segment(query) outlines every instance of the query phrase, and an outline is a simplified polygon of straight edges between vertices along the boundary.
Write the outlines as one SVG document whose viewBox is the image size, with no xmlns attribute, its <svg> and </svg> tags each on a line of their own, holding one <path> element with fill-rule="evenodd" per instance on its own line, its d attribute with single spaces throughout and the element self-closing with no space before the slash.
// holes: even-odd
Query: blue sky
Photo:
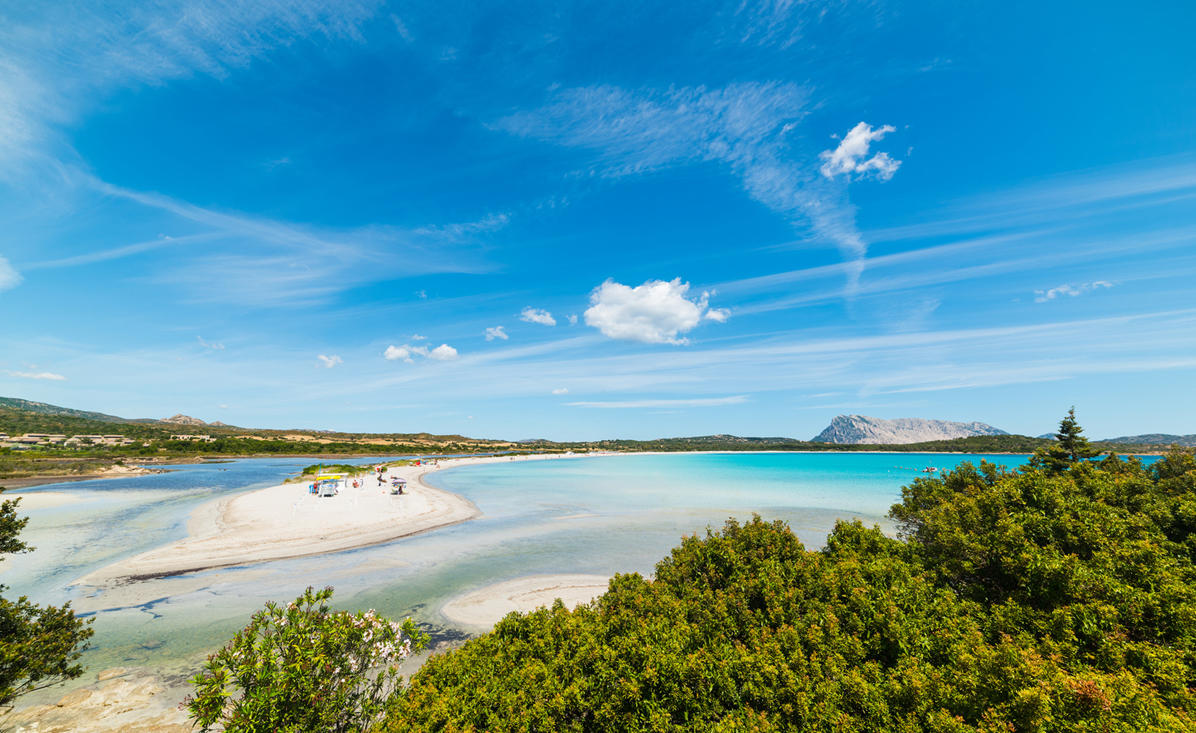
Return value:
<svg viewBox="0 0 1196 733">
<path fill-rule="evenodd" d="M 2 3 L 0 43 L 0 394 L 134 417 L 186 414 L 243 426 L 452 433 L 498 438 L 643 438 L 720 433 L 811 438 L 837 413 L 979 421 L 1034 436 L 1052 429 L 1071 404 L 1093 437 L 1152 432 L 1196 433 L 1196 124 L 1196 54 L 1188 37 L 1196 7 L 1175 1 L 1135 8 L 1113 3 L 808 2 L 602 3 L 162 0 L 154 3 Z"/>
</svg>

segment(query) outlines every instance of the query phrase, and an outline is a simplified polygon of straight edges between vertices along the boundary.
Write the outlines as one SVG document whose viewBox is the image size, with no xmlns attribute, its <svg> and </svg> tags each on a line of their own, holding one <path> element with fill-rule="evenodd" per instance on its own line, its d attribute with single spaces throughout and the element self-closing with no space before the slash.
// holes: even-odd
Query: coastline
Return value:
<svg viewBox="0 0 1196 733">
<path fill-rule="evenodd" d="M 468 498 L 434 487 L 422 479 L 428 474 L 451 467 L 511 459 L 510 456 L 440 459 L 436 465 L 393 467 L 386 477 L 406 479 L 409 493 L 402 497 L 391 496 L 388 488 L 378 487 L 371 476 L 363 471 L 363 486 L 356 490 L 350 487 L 337 497 L 320 500 L 307 495 L 307 482 L 283 484 L 209 501 L 193 510 L 187 522 L 188 537 L 95 570 L 71 583 L 89 589 L 81 605 L 100 607 L 124 606 L 119 597 L 131 600 L 142 595 L 146 581 L 177 579 L 200 572 L 331 553 L 371 546 L 468 521 L 482 514 Z M 560 457 L 554 455 L 518 456 L 514 460 L 540 460 Z"/>
<path fill-rule="evenodd" d="M 47 475 L 0 479 L 0 485 L 11 491 L 44 485 L 116 478 L 123 478 L 169 472 L 170 469 L 147 468 L 139 466 L 135 467 L 128 467 L 114 465 L 103 471 L 84 474 L 71 474 Z"/>
</svg>

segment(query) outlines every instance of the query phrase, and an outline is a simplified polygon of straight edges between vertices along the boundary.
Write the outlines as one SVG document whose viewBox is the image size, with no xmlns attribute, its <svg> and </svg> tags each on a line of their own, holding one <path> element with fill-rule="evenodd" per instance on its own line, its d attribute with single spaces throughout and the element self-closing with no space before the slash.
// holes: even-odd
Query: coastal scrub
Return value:
<svg viewBox="0 0 1196 733">
<path fill-rule="evenodd" d="M 393 702 L 382 731 L 850 731 L 1097 731 L 1196 730 L 1196 461 L 1179 448 L 1151 466 L 1113 456 L 1094 461 L 1078 442 L 1067 456 L 1057 450 L 1014 472 L 985 463 L 914 481 L 891 513 L 903 530 L 899 540 L 856 522 L 839 522 L 822 551 L 808 552 L 785 524 L 756 518 L 685 540 L 656 566 L 655 579 L 618 574 L 604 596 L 571 612 L 561 605 L 504 618 L 494 630 L 449 653 L 432 657 Z"/>
</svg>

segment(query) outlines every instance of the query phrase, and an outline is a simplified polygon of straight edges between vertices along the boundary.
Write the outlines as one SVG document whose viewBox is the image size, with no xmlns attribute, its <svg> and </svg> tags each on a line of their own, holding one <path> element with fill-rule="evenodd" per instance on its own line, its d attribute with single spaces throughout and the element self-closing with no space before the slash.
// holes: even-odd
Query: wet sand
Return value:
<svg viewBox="0 0 1196 733">
<path fill-rule="evenodd" d="M 490 628 L 511 612 L 527 613 L 541 607 L 551 606 L 559 597 L 570 610 L 582 603 L 588 602 L 606 592 L 610 578 L 606 576 L 569 574 L 565 575 L 535 575 L 497 583 L 452 599 L 441 608 L 441 613 L 450 620 L 460 624 L 482 628 Z"/>
</svg>

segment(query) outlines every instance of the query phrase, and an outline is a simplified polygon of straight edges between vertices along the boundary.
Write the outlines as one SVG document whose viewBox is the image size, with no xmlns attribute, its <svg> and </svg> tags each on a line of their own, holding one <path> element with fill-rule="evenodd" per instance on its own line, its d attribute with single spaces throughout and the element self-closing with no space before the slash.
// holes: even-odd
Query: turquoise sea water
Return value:
<svg viewBox="0 0 1196 733">
<path fill-rule="evenodd" d="M 309 585 L 336 587 L 337 604 L 353 608 L 372 607 L 395 617 L 410 615 L 429 625 L 440 638 L 461 638 L 478 630 L 454 628 L 437 609 L 450 598 L 494 582 L 537 573 L 649 573 L 683 535 L 720 527 L 729 516 L 745 521 L 754 513 L 788 522 L 810 549 L 820 547 L 837 519 L 858 518 L 891 531 L 883 515 L 927 465 L 942 469 L 983 458 L 1008 466 L 1020 465 L 1025 457 L 877 453 L 735 454 L 625 455 L 506 461 L 453 468 L 429 476 L 429 482 L 472 499 L 484 514 L 473 521 L 380 545 L 316 558 L 304 558 L 197 574 L 201 587 L 177 593 L 164 584 L 161 595 L 133 608 L 108 608 L 96 614 L 94 647 L 84 659 L 94 670 L 123 664 L 187 670 L 231 636 L 266 600 L 289 600 Z M 186 518 L 196 506 L 217 497 L 275 484 L 311 461 L 303 459 L 256 459 L 217 465 L 185 466 L 175 473 L 118 480 L 92 481 L 42 487 L 28 491 L 64 491 L 82 497 L 80 503 L 33 511 L 25 537 L 39 550 L 0 562 L 1 582 L 38 603 L 60 603 L 78 596 L 69 582 L 91 570 L 185 536 Z"/>
</svg>

